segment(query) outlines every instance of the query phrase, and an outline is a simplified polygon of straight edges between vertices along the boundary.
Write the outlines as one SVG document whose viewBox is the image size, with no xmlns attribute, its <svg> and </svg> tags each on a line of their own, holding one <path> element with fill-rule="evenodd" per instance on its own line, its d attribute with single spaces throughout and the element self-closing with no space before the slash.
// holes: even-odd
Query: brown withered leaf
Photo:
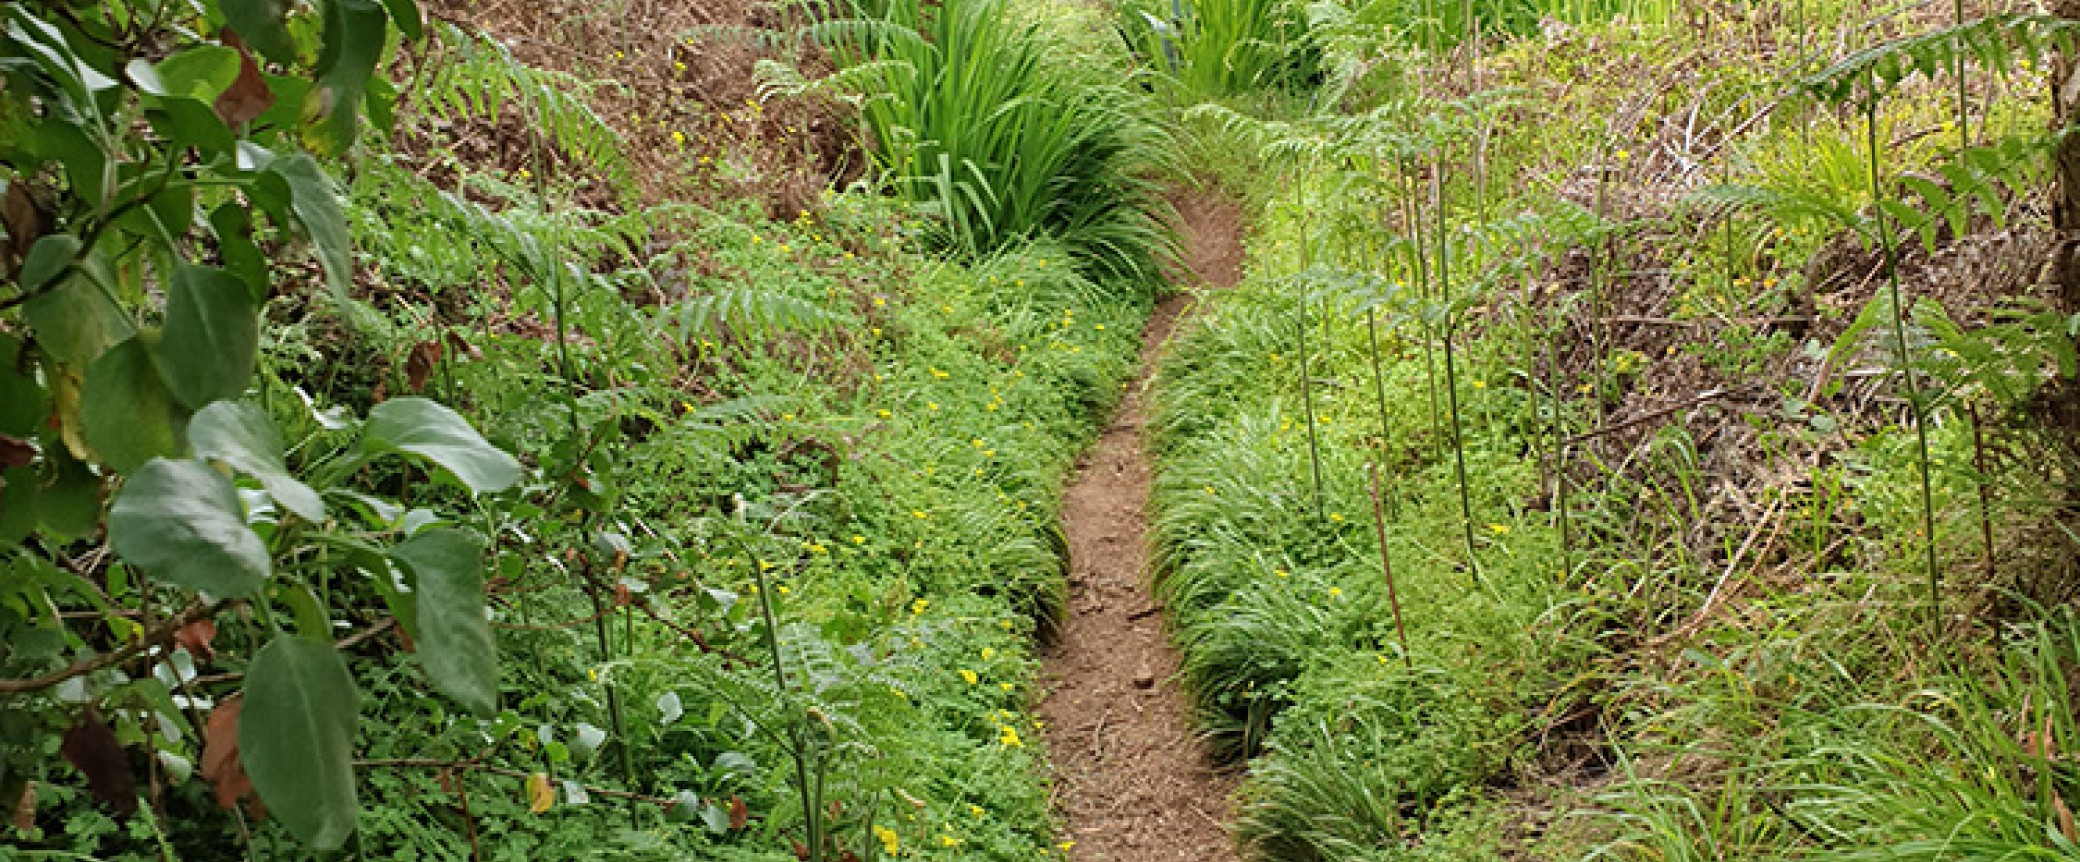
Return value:
<svg viewBox="0 0 2080 862">
<path fill-rule="evenodd" d="M 442 357 L 442 346 L 440 341 L 428 340 L 417 342 L 412 348 L 407 358 L 406 364 L 407 384 L 412 392 L 422 392 L 436 365 Z"/>
<path fill-rule="evenodd" d="M 238 743 L 238 723 L 243 701 L 239 696 L 223 700 L 211 711 L 205 724 L 203 744 L 199 773 L 212 785 L 217 803 L 222 808 L 232 808 L 242 799 L 254 794 L 253 786 L 242 765 Z"/>
<path fill-rule="evenodd" d="M 117 738 L 113 729 L 90 704 L 62 738 L 61 755 L 86 776 L 89 790 L 112 807 L 120 817 L 126 817 L 135 812 L 137 805 L 137 788 L 127 752 Z"/>
<path fill-rule="evenodd" d="M 482 351 L 466 340 L 458 331 L 450 329 L 446 331 L 445 338 L 450 349 L 456 353 L 473 360 L 479 360 L 483 359 Z"/>
<path fill-rule="evenodd" d="M 0 198 L 0 227 L 8 233 L 4 246 L 0 246 L 0 273 L 11 277 L 31 246 L 43 235 L 44 219 L 25 182 L 16 181 L 8 184 L 6 195 Z"/>
<path fill-rule="evenodd" d="M 251 53 L 227 30 L 225 42 L 236 49 L 240 57 L 240 69 L 232 84 L 219 95 L 213 106 L 216 113 L 226 124 L 234 128 L 262 116 L 273 106 L 275 99 Z"/>
<path fill-rule="evenodd" d="M 28 781 L 23 783 L 19 798 L 11 802 L 10 807 L 11 814 L 10 821 L 15 828 L 25 831 L 34 829 L 36 816 L 36 782 Z"/>
<path fill-rule="evenodd" d="M 732 830 L 744 829 L 748 822 L 748 806 L 740 797 L 732 796 L 728 808 L 728 828 Z"/>
<path fill-rule="evenodd" d="M 33 462 L 37 450 L 26 441 L 0 433 L 0 469 L 13 469 L 27 467 Z"/>
<path fill-rule="evenodd" d="M 187 650 L 195 656 L 206 660 L 214 658 L 213 639 L 217 633 L 217 626 L 213 620 L 205 618 L 188 623 L 175 632 L 175 641 L 178 646 Z"/>
</svg>

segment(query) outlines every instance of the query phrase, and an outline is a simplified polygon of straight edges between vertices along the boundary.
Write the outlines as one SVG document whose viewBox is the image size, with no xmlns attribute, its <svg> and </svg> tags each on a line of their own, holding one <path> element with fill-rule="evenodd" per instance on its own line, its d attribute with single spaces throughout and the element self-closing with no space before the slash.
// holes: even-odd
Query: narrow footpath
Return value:
<svg viewBox="0 0 2080 862">
<path fill-rule="evenodd" d="M 1063 523 L 1071 554 L 1070 592 L 1065 622 L 1043 657 L 1048 694 L 1038 709 L 1057 776 L 1053 802 L 1071 862 L 1234 862 L 1239 858 L 1226 829 L 1235 776 L 1213 770 L 1193 727 L 1188 698 L 1175 678 L 1180 659 L 1164 632 L 1165 613 L 1150 593 L 1147 536 L 1152 467 L 1143 436 L 1146 391 L 1162 349 L 1194 299 L 1182 292 L 1160 303 L 1143 334 L 1139 373 L 1100 439 L 1083 458 L 1064 498 Z M 1182 191 L 1172 198 L 1180 217 L 1184 271 L 1172 274 L 1174 284 L 1207 289 L 1233 286 L 1242 272 L 1244 217 L 1238 205 L 1210 191 Z"/>
</svg>

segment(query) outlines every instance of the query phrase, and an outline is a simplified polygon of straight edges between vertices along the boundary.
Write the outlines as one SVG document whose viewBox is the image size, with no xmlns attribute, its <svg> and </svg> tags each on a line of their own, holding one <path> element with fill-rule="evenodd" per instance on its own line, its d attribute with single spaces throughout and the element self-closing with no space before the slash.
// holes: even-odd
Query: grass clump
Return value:
<svg viewBox="0 0 2080 862">
<path fill-rule="evenodd" d="M 1141 74 L 1111 57 L 1082 55 L 1076 63 L 1062 61 L 1073 54 L 1053 26 L 1002 0 L 969 0 L 945 4 L 892 0 L 866 16 L 821 24 L 816 30 L 845 66 L 844 81 L 862 92 L 861 114 L 887 186 L 927 217 L 934 243 L 973 260 L 1043 236 L 1064 244 L 1077 264 L 1095 277 L 1116 282 L 1146 282 L 1172 246 L 1155 181 L 1170 165 L 1171 144 L 1136 85 Z"/>
</svg>

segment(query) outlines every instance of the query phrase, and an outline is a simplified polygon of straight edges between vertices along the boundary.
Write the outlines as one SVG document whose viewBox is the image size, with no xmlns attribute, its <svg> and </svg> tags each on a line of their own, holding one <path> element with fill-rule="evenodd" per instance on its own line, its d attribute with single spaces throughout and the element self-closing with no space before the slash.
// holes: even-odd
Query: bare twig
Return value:
<svg viewBox="0 0 2080 862">
<path fill-rule="evenodd" d="M 148 630 L 145 634 L 115 650 L 78 661 L 58 670 L 37 677 L 0 679 L 0 694 L 17 694 L 38 692 L 58 685 L 66 681 L 123 663 L 155 647 L 164 645 L 172 641 L 180 629 L 193 622 L 211 616 L 229 604 L 228 600 L 209 603 L 196 600 L 180 613 Z"/>
</svg>

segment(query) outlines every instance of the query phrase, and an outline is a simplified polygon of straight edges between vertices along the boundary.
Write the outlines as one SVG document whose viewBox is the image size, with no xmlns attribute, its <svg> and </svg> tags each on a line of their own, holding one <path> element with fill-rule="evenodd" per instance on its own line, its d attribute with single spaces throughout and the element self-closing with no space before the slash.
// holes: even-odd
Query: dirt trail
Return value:
<svg viewBox="0 0 2080 862">
<path fill-rule="evenodd" d="M 1189 701 L 1174 679 L 1180 660 L 1163 632 L 1164 615 L 1149 591 L 1148 506 L 1153 471 L 1142 435 L 1145 391 L 1159 353 L 1192 300 L 1182 293 L 1160 303 L 1143 335 L 1139 374 L 1097 443 L 1084 457 L 1065 496 L 1063 519 L 1071 554 L 1070 596 L 1064 624 L 1043 658 L 1049 693 L 1038 709 L 1058 778 L 1053 801 L 1072 862 L 1233 862 L 1239 858 L 1225 829 L 1235 777 L 1213 770 L 1191 724 Z M 1179 211 L 1186 271 L 1172 274 L 1181 285 L 1232 286 L 1241 276 L 1244 217 L 1238 206 L 1210 192 L 1180 192 L 1172 201 Z"/>
</svg>

